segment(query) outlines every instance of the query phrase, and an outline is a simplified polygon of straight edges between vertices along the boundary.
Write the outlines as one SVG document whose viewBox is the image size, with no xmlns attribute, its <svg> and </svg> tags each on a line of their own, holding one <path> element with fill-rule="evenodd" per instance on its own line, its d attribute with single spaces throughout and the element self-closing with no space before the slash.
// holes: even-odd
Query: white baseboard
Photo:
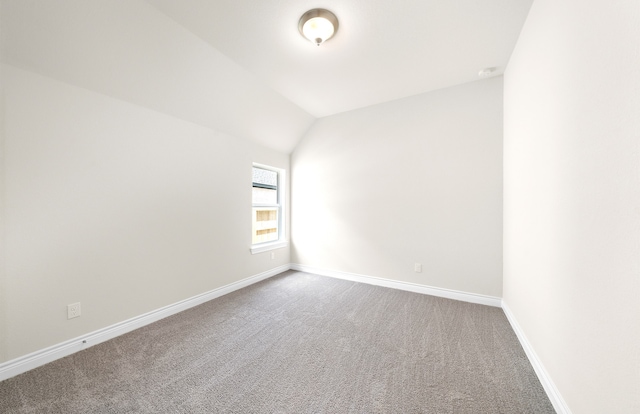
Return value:
<svg viewBox="0 0 640 414">
<path fill-rule="evenodd" d="M 570 410 L 536 354 L 509 308 L 501 298 L 386 279 L 331 270 L 321 269 L 299 264 L 288 264 L 270 270 L 150 312 L 67 341 L 0 364 L 0 381 L 7 379 L 92 346 L 106 341 L 167 317 L 279 274 L 289 269 L 347 280 L 468 302 L 502 308 L 506 315 L 549 398 L 558 414 L 571 414 Z"/>
<path fill-rule="evenodd" d="M 562 397 L 559 391 L 551 379 L 520 326 L 506 303 L 502 301 L 502 308 L 505 314 L 517 336 L 546 393 L 555 409 L 558 414 L 571 414 L 570 409 Z"/>
<path fill-rule="evenodd" d="M 571 414 L 570 410 L 536 354 L 510 310 L 501 298 L 470 293 L 392 280 L 338 271 L 322 269 L 298 264 L 291 264 L 290 269 L 325 276 L 397 289 L 457 300 L 502 308 L 505 313 L 523 348 L 542 385 L 554 408 L 558 414 Z"/>
<path fill-rule="evenodd" d="M 0 381 L 4 380 L 92 346 L 106 341 L 144 326 L 229 293 L 261 281 L 290 269 L 290 265 L 287 264 L 204 293 L 113 325 L 52 346 L 0 364 Z"/>
<path fill-rule="evenodd" d="M 310 266 L 295 264 L 291 264 L 291 269 L 314 274 L 374 285 L 392 288 L 407 291 L 462 301 L 496 307 L 501 307 L 502 302 L 501 298 L 435 287 L 369 276 L 338 271 L 315 268 Z"/>
</svg>

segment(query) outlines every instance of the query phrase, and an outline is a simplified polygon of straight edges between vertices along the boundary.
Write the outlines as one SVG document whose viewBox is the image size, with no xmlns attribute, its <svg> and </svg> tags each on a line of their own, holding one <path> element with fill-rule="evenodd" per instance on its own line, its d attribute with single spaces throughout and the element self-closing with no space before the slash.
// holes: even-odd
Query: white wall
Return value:
<svg viewBox="0 0 640 414">
<path fill-rule="evenodd" d="M 273 261 L 268 253 L 250 255 L 251 179 L 252 161 L 288 169 L 290 150 L 314 119 L 205 42 L 142 0 L 59 0 L 55 2 L 0 0 L 0 35 L 1 47 L 0 98 L 0 160 L 0 248 L 0 363 L 288 263 L 289 248 L 278 250 Z M 66 320 L 66 304 L 81 301 L 82 317 Z"/>
<path fill-rule="evenodd" d="M 334 270 L 493 296 L 501 296 L 502 290 L 502 77 L 497 77 L 320 119 L 314 123 L 292 155 L 292 176 L 293 262 L 326 270 Z M 423 263 L 423 273 L 414 273 L 414 262 Z"/>
<path fill-rule="evenodd" d="M 288 263 L 288 249 L 277 250 L 275 261 L 267 253 L 251 255 L 251 169 L 253 161 L 288 169 L 288 155 L 158 112 L 6 65 L 1 68 L 4 86 L 4 151 L 2 174 L 4 185 L 4 263 L 6 274 L 2 284 L 4 319 L 1 324 L 3 361 L 14 358 Z M 82 317 L 70 320 L 66 319 L 66 304 L 82 302 Z"/>
<path fill-rule="evenodd" d="M 505 74 L 504 211 L 504 299 L 572 413 L 640 413 L 640 1 L 535 0 Z"/>
</svg>

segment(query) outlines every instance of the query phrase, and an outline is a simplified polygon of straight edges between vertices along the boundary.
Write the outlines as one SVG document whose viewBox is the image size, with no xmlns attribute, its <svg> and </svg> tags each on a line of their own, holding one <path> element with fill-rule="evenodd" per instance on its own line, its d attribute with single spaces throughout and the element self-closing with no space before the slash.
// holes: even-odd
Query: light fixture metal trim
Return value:
<svg viewBox="0 0 640 414">
<path fill-rule="evenodd" d="M 301 16 L 298 27 L 301 35 L 305 38 L 319 46 L 321 44 L 333 37 L 337 31 L 339 25 L 338 20 L 334 13 L 325 9 L 317 8 L 308 11 Z M 305 23 L 314 18 L 322 18 L 327 20 L 333 27 L 333 32 L 325 38 L 321 37 L 309 37 L 305 34 L 304 29 Z"/>
</svg>

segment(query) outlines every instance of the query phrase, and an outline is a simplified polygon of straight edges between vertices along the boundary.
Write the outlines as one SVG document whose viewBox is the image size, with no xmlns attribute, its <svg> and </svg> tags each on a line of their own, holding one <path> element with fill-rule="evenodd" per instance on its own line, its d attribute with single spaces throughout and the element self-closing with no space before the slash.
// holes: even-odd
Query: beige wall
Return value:
<svg viewBox="0 0 640 414">
<path fill-rule="evenodd" d="M 2 168 L 4 203 L 5 277 L 0 287 L 4 317 L 1 322 L 3 361 L 33 352 L 290 262 L 288 248 L 276 250 L 276 258 L 272 260 L 269 253 L 251 255 L 251 173 L 252 161 L 288 169 L 289 156 L 240 139 L 167 115 L 6 65 L 1 68 L 4 87 L 4 154 Z M 66 319 L 66 304 L 82 302 L 82 317 L 70 320 Z"/>
<path fill-rule="evenodd" d="M 505 74 L 504 209 L 504 301 L 511 310 L 555 385 L 574 414 L 640 413 L 640 35 L 640 3 L 636 1 L 537 0 L 533 6 Z"/>
<path fill-rule="evenodd" d="M 320 119 L 310 129 L 292 155 L 292 262 L 322 269 L 353 273 L 492 296 L 502 295 L 502 77 L 459 86 Z M 414 262 L 423 264 L 423 273 L 414 273 Z"/>
</svg>

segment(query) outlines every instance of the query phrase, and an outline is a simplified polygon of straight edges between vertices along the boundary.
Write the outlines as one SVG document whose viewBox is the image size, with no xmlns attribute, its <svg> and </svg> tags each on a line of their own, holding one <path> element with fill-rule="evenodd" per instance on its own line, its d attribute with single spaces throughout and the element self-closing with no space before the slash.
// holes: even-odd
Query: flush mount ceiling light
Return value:
<svg viewBox="0 0 640 414">
<path fill-rule="evenodd" d="M 338 21 L 336 16 L 331 12 L 325 9 L 312 9 L 303 14 L 299 21 L 299 31 L 303 36 L 318 46 L 333 36 L 338 31 Z"/>
</svg>

